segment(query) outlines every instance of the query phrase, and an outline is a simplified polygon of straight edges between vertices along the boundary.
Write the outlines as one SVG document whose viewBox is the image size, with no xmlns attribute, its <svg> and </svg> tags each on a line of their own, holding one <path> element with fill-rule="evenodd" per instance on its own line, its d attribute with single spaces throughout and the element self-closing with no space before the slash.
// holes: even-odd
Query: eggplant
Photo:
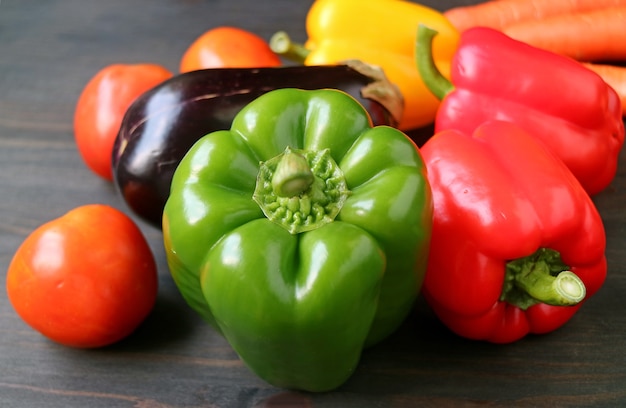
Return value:
<svg viewBox="0 0 626 408">
<path fill-rule="evenodd" d="M 153 226 L 160 228 L 163 209 L 168 198 L 174 171 L 186 153 L 198 139 L 213 131 L 229 129 L 236 114 L 246 105 L 259 96 L 274 89 L 285 88 L 315 89 L 330 88 L 342 90 L 357 99 L 369 113 L 373 124 L 396 126 L 404 107 L 404 101 L 398 88 L 387 80 L 381 69 L 356 61 L 348 61 L 339 65 L 309 66 L 286 66 L 270 68 L 222 68 L 198 70 L 177 75 L 143 94 L 126 111 L 113 147 L 112 164 L 115 188 L 120 193 L 130 210 Z"/>
</svg>

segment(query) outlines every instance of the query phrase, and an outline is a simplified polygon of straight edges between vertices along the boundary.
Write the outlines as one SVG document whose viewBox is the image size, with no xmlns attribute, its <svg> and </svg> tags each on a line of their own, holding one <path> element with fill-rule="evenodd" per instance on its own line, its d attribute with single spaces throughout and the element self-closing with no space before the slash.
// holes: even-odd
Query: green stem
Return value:
<svg viewBox="0 0 626 408">
<path fill-rule="evenodd" d="M 287 148 L 277 166 L 271 181 L 272 187 L 275 194 L 280 197 L 294 197 L 308 190 L 313 183 L 315 179 L 307 160 L 301 155 L 292 151 L 291 149 Z"/>
<path fill-rule="evenodd" d="M 533 268 L 529 274 L 516 279 L 515 284 L 521 289 L 527 292 L 530 296 L 539 301 L 550 305 L 567 306 L 575 305 L 584 299 L 586 293 L 584 284 L 577 275 L 570 271 L 562 271 L 556 277 L 548 274 L 538 268 Z"/>
<path fill-rule="evenodd" d="M 283 152 L 268 160 L 260 163 L 253 198 L 267 219 L 280 225 L 292 234 L 296 234 L 315 229 L 334 221 L 350 193 L 343 173 L 332 157 L 329 149 L 320 150 L 292 149 L 288 147 Z"/>
<path fill-rule="evenodd" d="M 270 38 L 269 45 L 273 52 L 294 62 L 303 63 L 311 51 L 307 49 L 302 45 L 292 41 L 288 34 L 283 31 L 278 31 Z"/>
<path fill-rule="evenodd" d="M 501 299 L 519 307 L 525 309 L 537 303 L 543 303 L 556 306 L 571 306 L 579 303 L 586 297 L 586 287 L 580 278 L 572 272 L 562 263 L 559 252 L 546 248 L 541 248 L 532 255 L 507 263 L 506 280 Z"/>
<path fill-rule="evenodd" d="M 417 38 L 415 50 L 415 57 L 418 70 L 423 81 L 429 90 L 441 101 L 448 93 L 454 90 L 454 85 L 448 79 L 443 76 L 436 66 L 433 56 L 432 44 L 434 37 L 439 33 L 423 24 L 419 24 L 417 34 Z"/>
</svg>

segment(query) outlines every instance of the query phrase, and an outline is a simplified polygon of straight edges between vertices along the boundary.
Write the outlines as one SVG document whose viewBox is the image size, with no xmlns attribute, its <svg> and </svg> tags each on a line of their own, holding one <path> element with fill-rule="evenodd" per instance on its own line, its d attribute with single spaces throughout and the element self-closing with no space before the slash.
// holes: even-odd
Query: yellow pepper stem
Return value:
<svg viewBox="0 0 626 408">
<path fill-rule="evenodd" d="M 304 61 L 311 51 L 306 49 L 303 45 L 292 41 L 289 35 L 283 31 L 278 31 L 270 38 L 269 45 L 272 50 L 277 54 L 290 60 L 300 63 L 304 63 Z"/>
</svg>

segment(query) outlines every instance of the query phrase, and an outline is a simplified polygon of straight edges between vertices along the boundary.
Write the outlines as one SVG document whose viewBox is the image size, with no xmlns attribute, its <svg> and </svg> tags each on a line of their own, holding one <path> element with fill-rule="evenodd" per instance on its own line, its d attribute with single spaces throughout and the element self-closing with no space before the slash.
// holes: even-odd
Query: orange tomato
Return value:
<svg viewBox="0 0 626 408">
<path fill-rule="evenodd" d="M 29 235 L 17 250 L 9 266 L 6 283 L 8 297 L 17 314 L 30 326 L 48 338 L 63 345 L 82 348 L 90 348 L 108 345 L 122 339 L 135 330 L 151 311 L 155 303 L 158 288 L 157 269 L 154 257 L 147 242 L 136 224 L 123 212 L 106 205 L 93 204 L 78 207 L 58 218 L 40 226 Z"/>
<path fill-rule="evenodd" d="M 174 75 L 168 70 L 158 64 L 114 64 L 105 67 L 97 73 L 85 86 L 77 102 L 74 115 L 74 134 L 78 149 L 86 165 L 96 174 L 105 179 L 111 181 L 113 177 L 111 165 L 111 156 L 114 143 L 125 112 L 136 98 L 148 90 Z"/>
<path fill-rule="evenodd" d="M 280 57 L 271 50 L 267 42 L 255 34 L 239 28 L 225 26 L 212 29 L 204 33 L 193 42 L 184 53 L 180 63 L 180 73 L 201 69 L 214 68 L 238 68 L 275 67 L 281 65 Z"/>
</svg>

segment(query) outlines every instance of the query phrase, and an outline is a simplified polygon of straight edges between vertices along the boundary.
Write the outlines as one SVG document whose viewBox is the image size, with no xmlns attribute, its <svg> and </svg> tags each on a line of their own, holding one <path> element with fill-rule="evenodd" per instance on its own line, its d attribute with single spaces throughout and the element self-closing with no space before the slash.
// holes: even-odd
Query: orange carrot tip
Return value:
<svg viewBox="0 0 626 408">
<path fill-rule="evenodd" d="M 455 7 L 447 10 L 443 13 L 459 32 L 475 26 L 485 26 L 500 30 L 507 26 L 525 21 L 535 21 L 558 15 L 582 12 L 617 6 L 626 6 L 626 0 L 496 0 L 492 0 L 472 5 Z"/>
</svg>

